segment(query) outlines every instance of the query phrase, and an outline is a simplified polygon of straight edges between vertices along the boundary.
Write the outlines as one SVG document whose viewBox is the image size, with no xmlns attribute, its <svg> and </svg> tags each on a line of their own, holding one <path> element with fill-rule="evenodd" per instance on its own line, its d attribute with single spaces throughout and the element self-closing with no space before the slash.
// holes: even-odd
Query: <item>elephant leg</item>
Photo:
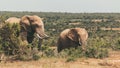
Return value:
<svg viewBox="0 0 120 68">
<path fill-rule="evenodd" d="M 59 42 L 58 46 L 57 44 L 57 49 L 58 53 L 62 51 L 63 47 L 62 43 Z"/>
<path fill-rule="evenodd" d="M 38 49 L 40 52 L 42 43 L 43 40 L 39 38 L 38 45 Z"/>
<path fill-rule="evenodd" d="M 59 38 L 59 41 L 57 43 L 57 49 L 58 53 L 62 51 L 63 47 L 62 43 Z"/>
<path fill-rule="evenodd" d="M 58 53 L 62 51 L 62 46 L 60 45 L 58 45 L 57 48 Z"/>
</svg>

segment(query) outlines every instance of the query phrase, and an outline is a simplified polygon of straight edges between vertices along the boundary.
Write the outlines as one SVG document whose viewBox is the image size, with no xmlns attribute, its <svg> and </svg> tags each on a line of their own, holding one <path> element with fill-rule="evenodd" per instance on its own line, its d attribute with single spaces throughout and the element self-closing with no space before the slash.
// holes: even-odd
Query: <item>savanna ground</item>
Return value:
<svg viewBox="0 0 120 68">
<path fill-rule="evenodd" d="M 76 61 L 66 62 L 66 60 L 62 58 L 42 58 L 37 61 L 16 61 L 2 62 L 0 64 L 0 68 L 119 68 L 120 66 L 120 51 L 110 51 L 109 53 L 109 57 L 102 59 L 88 58 L 78 58 Z"/>
<path fill-rule="evenodd" d="M 2 24 L 3 21 L 10 17 L 16 16 L 14 17 L 20 17 L 24 15 L 35 15 L 35 14 L 41 17 L 45 18 L 45 21 L 44 19 L 46 33 L 51 37 L 49 40 L 43 41 L 43 46 L 47 46 L 50 47 L 54 45 L 56 45 L 56 40 L 58 39 L 59 33 L 63 30 L 67 28 L 82 27 L 86 28 L 89 34 L 88 49 L 88 50 L 85 55 L 88 57 L 81 56 L 83 55 L 80 49 L 76 50 L 74 52 L 71 50 L 66 53 L 64 51 L 63 53 L 60 57 L 58 54 L 56 58 L 56 52 L 48 48 L 44 47 L 42 53 L 47 56 L 45 56 L 37 55 L 39 53 L 35 51 L 30 51 L 22 47 L 23 44 L 20 44 L 20 39 L 13 35 L 16 35 L 14 29 L 17 29 L 15 28 L 11 29 L 7 28 L 8 29 L 7 31 L 5 27 L 4 29 L 6 30 L 0 30 L 0 52 L 4 52 L 8 55 L 12 53 L 13 53 L 13 56 L 18 56 L 15 58 L 19 60 L 4 60 L 0 62 L 0 68 L 120 68 L 120 34 L 118 30 L 113 30 L 116 28 L 120 28 L 120 13 L 53 13 L 35 12 L 1 12 L 0 19 L 1 24 Z M 14 44 L 17 47 L 9 47 L 14 45 L 13 44 L 13 43 L 10 42 L 11 40 L 14 41 Z M 70 55 L 72 59 L 69 59 L 68 63 L 67 61 L 66 61 Z M 37 40 L 33 41 L 34 45 L 37 45 L 36 41 Z M 28 59 L 38 59 L 36 60 L 30 60 Z M 107 28 L 110 28 L 110 30 L 107 30 Z M 0 58 L 1 60 L 1 56 L 0 54 Z M 2 25 L 0 27 L 1 29 Z M 112 49 L 112 50 L 108 50 L 110 49 Z M 100 29 L 103 28 L 105 29 Z M 10 39 L 7 38 L 9 37 Z M 100 59 L 95 59 L 98 58 Z M 28 61 L 23 61 L 26 60 Z M 7 50 L 6 48 L 7 46 Z"/>
</svg>

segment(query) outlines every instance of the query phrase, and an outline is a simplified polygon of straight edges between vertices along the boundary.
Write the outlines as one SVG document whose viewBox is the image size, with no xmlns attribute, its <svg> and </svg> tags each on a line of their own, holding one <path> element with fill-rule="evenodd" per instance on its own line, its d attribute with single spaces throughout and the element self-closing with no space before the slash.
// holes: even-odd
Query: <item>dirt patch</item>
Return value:
<svg viewBox="0 0 120 68">
<path fill-rule="evenodd" d="M 37 61 L 18 61 L 8 62 L 4 63 L 6 62 L 1 62 L 0 64 L 0 68 L 119 68 L 120 66 L 120 51 L 112 51 L 111 53 L 110 51 L 110 56 L 108 58 L 100 59 L 86 58 L 88 59 L 84 58 L 80 58 L 73 62 L 66 62 L 66 59 L 60 58 L 43 58 Z"/>
<path fill-rule="evenodd" d="M 120 68 L 120 51 L 112 51 L 111 50 L 110 55 L 109 57 L 102 60 L 101 61 L 103 62 L 98 63 L 99 65 L 104 66 L 111 66 L 113 68 Z"/>
</svg>

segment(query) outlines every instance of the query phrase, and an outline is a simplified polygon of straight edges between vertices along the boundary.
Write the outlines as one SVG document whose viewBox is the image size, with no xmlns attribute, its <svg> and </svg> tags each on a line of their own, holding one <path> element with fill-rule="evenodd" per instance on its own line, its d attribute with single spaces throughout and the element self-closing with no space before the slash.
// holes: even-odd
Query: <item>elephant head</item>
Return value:
<svg viewBox="0 0 120 68">
<path fill-rule="evenodd" d="M 82 49 L 85 49 L 86 41 L 88 37 L 88 35 L 87 31 L 83 28 L 71 28 L 69 32 L 68 33 L 67 37 L 77 45 L 82 46 Z"/>
<path fill-rule="evenodd" d="M 67 35 L 68 38 L 76 44 L 79 45 L 81 45 L 81 40 L 79 39 L 81 39 L 80 35 L 76 29 L 72 28 L 73 29 L 70 29 Z"/>
<path fill-rule="evenodd" d="M 57 49 L 59 53 L 62 49 L 73 47 L 75 47 L 75 48 L 79 46 L 82 46 L 83 51 L 85 48 L 86 43 L 88 36 L 88 35 L 87 31 L 83 28 L 69 28 L 71 29 L 66 29 L 61 32 L 57 43 Z"/>
<path fill-rule="evenodd" d="M 26 15 L 22 17 L 20 22 L 21 28 L 21 32 L 24 33 L 25 36 L 27 36 L 27 39 L 30 44 L 32 42 L 34 33 L 36 33 L 40 40 L 41 39 L 47 38 L 49 37 L 45 34 L 44 29 L 44 25 L 42 20 L 43 19 L 36 15 L 31 16 L 27 15 Z"/>
</svg>

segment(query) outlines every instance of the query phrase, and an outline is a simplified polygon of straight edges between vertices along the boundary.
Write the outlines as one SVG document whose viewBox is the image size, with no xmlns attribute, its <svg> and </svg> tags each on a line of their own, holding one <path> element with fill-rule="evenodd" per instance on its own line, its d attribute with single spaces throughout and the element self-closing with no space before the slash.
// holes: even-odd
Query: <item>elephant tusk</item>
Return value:
<svg viewBox="0 0 120 68">
<path fill-rule="evenodd" d="M 38 35 L 40 34 L 37 34 L 37 37 L 41 39 L 44 39 Z"/>
<path fill-rule="evenodd" d="M 42 39 L 46 39 L 50 37 L 49 36 L 45 34 L 44 33 L 44 37 L 42 37 L 38 34 L 36 34 L 38 38 Z"/>
<path fill-rule="evenodd" d="M 45 34 L 45 38 L 49 38 L 49 36 Z"/>
<path fill-rule="evenodd" d="M 81 42 L 79 42 L 79 46 L 81 46 Z"/>
<path fill-rule="evenodd" d="M 79 47 L 81 45 L 81 41 L 79 37 Z"/>
</svg>

